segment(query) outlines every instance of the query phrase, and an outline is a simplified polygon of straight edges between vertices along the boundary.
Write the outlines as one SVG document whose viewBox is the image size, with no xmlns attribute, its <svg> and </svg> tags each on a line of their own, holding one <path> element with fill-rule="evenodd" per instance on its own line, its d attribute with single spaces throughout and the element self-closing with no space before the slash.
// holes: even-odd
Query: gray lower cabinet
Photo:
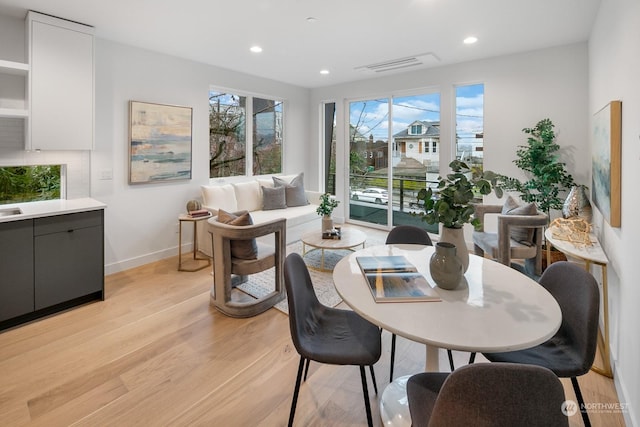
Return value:
<svg viewBox="0 0 640 427">
<path fill-rule="evenodd" d="M 104 220 L 103 210 L 92 211 L 45 217 L 29 220 L 0 223 L 0 294 L 0 330 L 18 324 L 74 306 L 93 299 L 104 299 Z"/>
<path fill-rule="evenodd" d="M 34 226 L 35 309 L 38 310 L 80 297 L 103 291 L 104 275 L 102 210 L 35 219 Z"/>
<path fill-rule="evenodd" d="M 0 223 L 0 322 L 34 311 L 34 296 L 33 247 L 33 220 L 26 220 Z"/>
</svg>

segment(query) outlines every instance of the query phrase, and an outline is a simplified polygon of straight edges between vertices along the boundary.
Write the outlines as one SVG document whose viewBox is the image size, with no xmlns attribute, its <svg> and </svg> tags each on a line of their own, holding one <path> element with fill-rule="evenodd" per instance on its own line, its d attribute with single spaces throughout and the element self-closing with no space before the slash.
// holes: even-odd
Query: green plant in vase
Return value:
<svg viewBox="0 0 640 427">
<path fill-rule="evenodd" d="M 333 196 L 329 193 L 325 193 L 320 196 L 320 202 L 318 207 L 316 210 L 317 214 L 322 216 L 322 231 L 324 232 L 329 230 L 333 230 L 333 221 L 331 215 L 334 209 L 338 206 L 340 202 Z"/>
<path fill-rule="evenodd" d="M 457 255 L 460 259 L 465 271 L 468 266 L 468 254 L 462 228 L 467 222 L 477 228 L 480 224 L 480 220 L 474 217 L 474 203 L 479 197 L 489 194 L 494 188 L 498 197 L 502 197 L 502 190 L 497 185 L 498 174 L 488 171 L 474 175 L 467 164 L 459 160 L 454 160 L 449 165 L 453 173 L 438 178 L 438 185 L 435 191 L 431 188 L 421 189 L 417 196 L 418 200 L 424 202 L 424 213 L 420 213 L 421 219 L 429 224 L 436 224 L 441 223 L 443 227 L 442 234 L 440 241 L 446 241 L 456 245 Z"/>
<path fill-rule="evenodd" d="M 528 135 L 527 144 L 519 146 L 516 152 L 518 158 L 513 162 L 527 175 L 527 180 L 521 180 L 503 175 L 499 176 L 500 185 L 505 191 L 517 191 L 523 201 L 536 203 L 538 209 L 549 215 L 551 209 L 561 210 L 565 199 L 561 194 L 567 192 L 574 184 L 574 180 L 567 170 L 565 163 L 560 161 L 558 153 L 560 146 L 555 142 L 556 136 L 554 129 L 554 125 L 551 120 L 547 118 L 539 121 L 533 128 L 524 128 L 523 132 Z"/>
</svg>

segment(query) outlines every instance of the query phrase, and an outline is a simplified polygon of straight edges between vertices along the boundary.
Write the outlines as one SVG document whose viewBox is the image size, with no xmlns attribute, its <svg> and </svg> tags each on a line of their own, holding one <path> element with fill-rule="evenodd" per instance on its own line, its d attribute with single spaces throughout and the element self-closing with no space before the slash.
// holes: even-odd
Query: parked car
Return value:
<svg viewBox="0 0 640 427">
<path fill-rule="evenodd" d="M 352 199 L 366 202 L 370 202 L 378 204 L 388 204 L 388 194 L 387 190 L 378 188 L 365 188 L 367 189 L 354 191 L 351 196 Z"/>
</svg>

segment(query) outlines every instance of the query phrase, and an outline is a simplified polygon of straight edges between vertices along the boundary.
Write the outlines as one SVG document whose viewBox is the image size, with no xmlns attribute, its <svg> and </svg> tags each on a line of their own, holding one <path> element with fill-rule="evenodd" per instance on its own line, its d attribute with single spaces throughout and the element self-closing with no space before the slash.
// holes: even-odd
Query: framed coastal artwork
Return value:
<svg viewBox="0 0 640 427">
<path fill-rule="evenodd" d="M 178 180 L 186 180 L 191 179 L 192 167 L 192 108 L 134 101 L 130 101 L 129 124 L 129 184 L 157 183 Z"/>
<path fill-rule="evenodd" d="M 621 227 L 621 221 L 621 101 L 612 101 L 594 115 L 592 142 L 593 140 L 592 155 L 592 200 L 608 223 L 613 227 Z"/>
</svg>

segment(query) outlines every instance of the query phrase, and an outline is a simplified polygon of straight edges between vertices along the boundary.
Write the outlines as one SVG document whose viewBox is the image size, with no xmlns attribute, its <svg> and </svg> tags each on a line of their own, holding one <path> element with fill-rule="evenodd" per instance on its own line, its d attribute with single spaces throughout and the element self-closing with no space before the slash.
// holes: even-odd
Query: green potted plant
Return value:
<svg viewBox="0 0 640 427">
<path fill-rule="evenodd" d="M 457 256 L 461 259 L 465 272 L 468 265 L 468 254 L 462 228 L 467 222 L 477 228 L 480 224 L 479 219 L 475 218 L 473 205 L 476 198 L 490 193 L 497 182 L 498 175 L 489 171 L 474 175 L 466 163 L 459 160 L 454 160 L 448 165 L 453 172 L 443 177 L 439 177 L 436 191 L 430 188 L 422 189 L 418 192 L 417 199 L 424 202 L 424 213 L 420 213 L 422 220 L 430 224 L 442 223 L 443 227 L 440 241 L 452 242 L 457 248 Z M 500 187 L 495 187 L 496 194 L 501 198 L 502 194 Z"/>
<path fill-rule="evenodd" d="M 320 215 L 322 216 L 322 231 L 333 230 L 333 222 L 331 216 L 334 209 L 339 205 L 339 201 L 334 198 L 330 193 L 325 193 L 320 196 L 320 203 L 316 211 Z"/>
<path fill-rule="evenodd" d="M 560 162 L 558 153 L 560 146 L 555 142 L 556 136 L 554 129 L 554 125 L 551 120 L 547 118 L 539 121 L 533 128 L 524 128 L 523 132 L 528 134 L 527 144 L 519 146 L 516 152 L 518 158 L 513 162 L 528 176 L 525 181 L 503 175 L 499 175 L 499 184 L 503 190 L 518 192 L 522 201 L 535 203 L 539 209 L 549 215 L 551 209 L 561 210 L 565 199 L 561 194 L 567 192 L 574 184 L 573 178 L 566 169 L 565 163 Z"/>
</svg>

